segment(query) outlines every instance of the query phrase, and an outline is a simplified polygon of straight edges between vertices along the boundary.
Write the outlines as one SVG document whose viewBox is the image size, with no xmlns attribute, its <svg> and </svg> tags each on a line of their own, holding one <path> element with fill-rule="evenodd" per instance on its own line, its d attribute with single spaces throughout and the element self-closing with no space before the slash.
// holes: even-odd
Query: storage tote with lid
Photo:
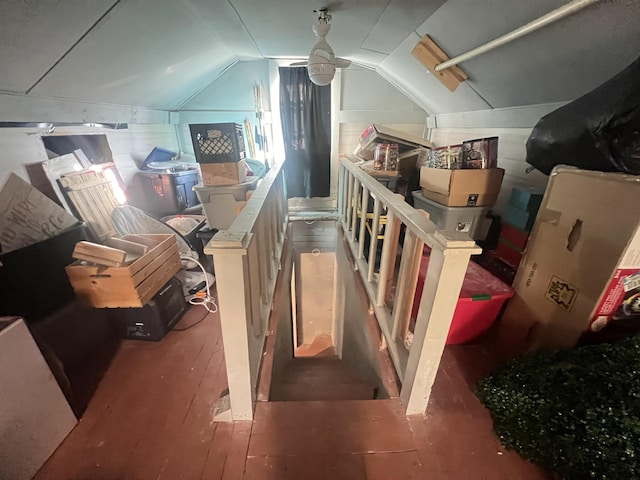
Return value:
<svg viewBox="0 0 640 480">
<path fill-rule="evenodd" d="M 487 233 L 488 220 L 486 217 L 490 210 L 490 207 L 449 207 L 428 199 L 423 196 L 420 191 L 413 191 L 414 207 L 425 211 L 429 213 L 430 220 L 437 225 L 440 230 L 466 232 L 473 240 L 484 240 Z"/>
</svg>

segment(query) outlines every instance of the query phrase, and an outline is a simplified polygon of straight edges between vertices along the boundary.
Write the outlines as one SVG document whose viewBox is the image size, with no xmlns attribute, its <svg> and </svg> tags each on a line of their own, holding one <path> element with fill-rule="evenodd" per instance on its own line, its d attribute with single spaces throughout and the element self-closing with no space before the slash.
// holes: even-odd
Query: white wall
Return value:
<svg viewBox="0 0 640 480">
<path fill-rule="evenodd" d="M 256 124 L 256 109 L 254 95 L 254 85 L 262 84 L 264 92 L 263 107 L 264 111 L 270 111 L 269 78 L 269 63 L 266 59 L 261 61 L 237 62 L 212 83 L 192 97 L 179 111 L 179 140 L 183 151 L 190 155 L 194 154 L 189 128 L 189 124 L 206 123 L 237 123 L 244 126 L 245 119 L 249 120 L 254 133 Z M 249 150 L 245 131 L 245 147 L 248 159 L 250 157 Z M 262 159 L 261 151 L 256 150 L 256 157 Z"/>
<path fill-rule="evenodd" d="M 114 162 L 127 185 L 137 170 L 134 157 L 146 156 L 155 146 L 177 150 L 178 144 L 175 126 L 168 124 L 145 124 L 143 125 L 129 125 L 128 129 L 118 130 L 81 126 L 67 127 L 56 127 L 54 135 L 91 134 L 105 134 L 112 152 Z M 14 172 L 28 181 L 29 179 L 24 165 L 43 161 L 48 159 L 41 137 L 45 134 L 45 129 L 29 128 L 0 128 L 0 183 L 4 180 L 8 173 Z"/>
</svg>

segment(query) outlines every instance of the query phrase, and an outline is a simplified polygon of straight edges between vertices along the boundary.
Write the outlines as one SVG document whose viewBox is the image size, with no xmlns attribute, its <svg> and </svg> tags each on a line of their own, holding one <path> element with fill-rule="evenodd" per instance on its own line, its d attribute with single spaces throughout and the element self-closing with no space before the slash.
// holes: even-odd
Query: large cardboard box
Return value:
<svg viewBox="0 0 640 480">
<path fill-rule="evenodd" d="M 214 163 L 200 164 L 201 174 L 203 185 L 208 186 L 215 186 L 234 185 L 245 182 L 247 179 L 247 165 L 245 159 L 238 162 L 220 163 Z"/>
<path fill-rule="evenodd" d="M 485 206 L 492 206 L 495 202 L 500 191 L 504 172 L 502 168 L 488 169 L 465 169 L 453 170 L 422 167 L 420 174 L 420 185 L 422 189 L 422 195 L 427 198 L 443 205 L 460 207 Z"/>
<path fill-rule="evenodd" d="M 7 253 L 36 243 L 52 237 L 73 226 L 79 222 L 65 210 L 16 174 L 10 172 L 0 190 L 0 252 Z"/>
<path fill-rule="evenodd" d="M 513 341 L 524 341 L 524 347 L 529 350 L 545 347 L 572 347 L 590 324 L 599 301 L 603 296 L 640 221 L 640 183 L 638 177 L 622 174 L 585 171 L 568 167 L 558 167 L 553 171 L 523 259 L 514 282 L 516 294 L 506 309 L 503 320 L 510 330 L 522 332 L 522 338 Z"/>
</svg>

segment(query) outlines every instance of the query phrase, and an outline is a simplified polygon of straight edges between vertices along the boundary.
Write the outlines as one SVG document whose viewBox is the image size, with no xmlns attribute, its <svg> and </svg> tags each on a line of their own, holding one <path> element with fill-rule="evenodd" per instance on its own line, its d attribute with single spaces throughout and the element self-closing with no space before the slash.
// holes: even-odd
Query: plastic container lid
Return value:
<svg viewBox="0 0 640 480">
<path fill-rule="evenodd" d="M 165 166 L 165 164 L 172 161 L 172 159 L 178 155 L 177 152 L 162 148 L 158 147 L 154 147 L 153 149 L 145 159 L 142 164 L 141 167 L 142 170 L 158 169 L 162 169 L 171 168 Z"/>
</svg>

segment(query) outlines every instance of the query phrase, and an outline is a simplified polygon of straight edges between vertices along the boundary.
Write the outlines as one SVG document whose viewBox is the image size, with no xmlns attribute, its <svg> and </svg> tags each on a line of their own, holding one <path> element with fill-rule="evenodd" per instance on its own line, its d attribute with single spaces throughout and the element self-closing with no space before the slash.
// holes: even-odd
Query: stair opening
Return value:
<svg viewBox="0 0 640 480">
<path fill-rule="evenodd" d="M 390 362 L 381 361 L 381 356 L 388 355 L 383 347 L 375 319 L 369 312 L 368 300 L 360 279 L 347 252 L 348 247 L 344 244 L 335 219 L 291 220 L 291 240 L 290 296 L 290 317 L 280 320 L 277 327 L 268 397 L 269 401 L 312 401 L 367 400 L 386 399 L 397 396 L 397 389 L 389 389 L 388 379 L 396 373 L 389 374 Z"/>
</svg>

